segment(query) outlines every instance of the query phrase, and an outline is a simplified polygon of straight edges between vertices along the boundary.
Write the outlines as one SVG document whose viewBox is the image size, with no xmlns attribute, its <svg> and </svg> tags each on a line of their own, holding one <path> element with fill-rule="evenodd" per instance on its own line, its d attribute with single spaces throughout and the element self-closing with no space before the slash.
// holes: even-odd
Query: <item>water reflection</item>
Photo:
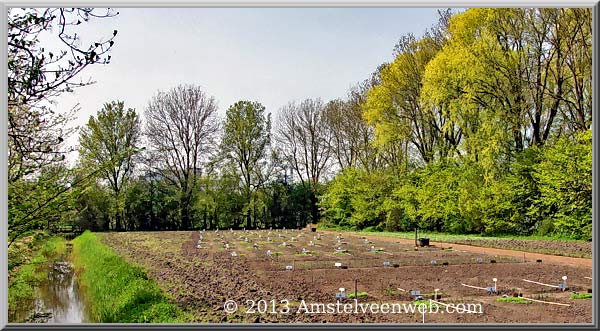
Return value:
<svg viewBox="0 0 600 331">
<path fill-rule="evenodd" d="M 37 288 L 36 311 L 36 315 L 40 315 L 41 320 L 37 322 L 55 323 L 83 323 L 87 322 L 86 310 L 83 298 L 80 294 L 79 288 L 71 264 L 67 262 L 60 261 L 53 264 L 49 272 L 48 281 L 43 283 Z"/>
</svg>

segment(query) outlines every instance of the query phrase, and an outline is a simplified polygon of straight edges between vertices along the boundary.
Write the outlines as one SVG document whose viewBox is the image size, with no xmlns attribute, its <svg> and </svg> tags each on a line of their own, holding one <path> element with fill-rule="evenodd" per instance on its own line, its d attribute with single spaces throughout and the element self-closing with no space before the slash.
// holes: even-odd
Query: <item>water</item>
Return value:
<svg viewBox="0 0 600 331">
<path fill-rule="evenodd" d="M 34 316 L 37 315 L 42 319 L 38 322 L 53 323 L 85 323 L 89 321 L 86 312 L 86 306 L 80 291 L 74 272 L 70 263 L 62 261 L 58 261 L 51 265 L 47 282 L 42 283 L 37 289 Z"/>
<path fill-rule="evenodd" d="M 32 305 L 23 305 L 22 311 L 17 311 L 15 316 L 17 320 L 23 320 L 27 323 L 85 323 L 90 322 L 85 301 L 71 263 L 67 262 L 65 257 L 48 265 L 42 266 L 42 268 L 48 268 L 48 279 L 38 285 L 35 289 L 35 300 Z M 69 244 L 67 253 L 71 253 Z"/>
</svg>

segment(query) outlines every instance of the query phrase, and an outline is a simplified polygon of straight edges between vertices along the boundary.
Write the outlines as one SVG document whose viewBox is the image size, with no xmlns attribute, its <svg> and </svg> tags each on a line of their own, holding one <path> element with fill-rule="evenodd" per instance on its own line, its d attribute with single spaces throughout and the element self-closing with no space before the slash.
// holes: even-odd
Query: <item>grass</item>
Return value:
<svg viewBox="0 0 600 331">
<path fill-rule="evenodd" d="M 8 307 L 9 315 L 13 314 L 12 319 L 19 319 L 10 322 L 23 322 L 19 320 L 28 316 L 16 316 L 21 312 L 26 311 L 33 308 L 33 302 L 35 298 L 35 287 L 46 279 L 48 274 L 48 268 L 43 268 L 57 257 L 65 253 L 66 249 L 66 241 L 60 237 L 51 237 L 47 234 L 43 232 L 36 232 L 30 236 L 22 238 L 22 242 L 13 244 L 9 250 L 9 274 L 8 297 Z"/>
<path fill-rule="evenodd" d="M 498 298 L 497 301 L 500 302 L 505 302 L 519 304 L 531 304 L 534 302 L 526 300 L 521 297 L 507 297 L 505 298 Z"/>
<path fill-rule="evenodd" d="M 368 296 L 368 293 L 366 292 L 362 292 L 360 291 L 356 293 L 356 296 L 354 292 L 349 293 L 347 297 L 347 298 L 351 299 L 355 298 Z"/>
<path fill-rule="evenodd" d="M 571 293 L 570 298 L 573 299 L 591 299 L 592 297 L 592 293 Z"/>
<path fill-rule="evenodd" d="M 102 244 L 95 234 L 87 231 L 73 241 L 73 259 L 74 265 L 79 274 L 79 278 L 90 305 L 90 315 L 94 322 L 117 323 L 180 323 L 185 321 L 187 316 L 176 306 L 169 301 L 156 282 L 150 279 L 143 268 L 126 263 L 110 249 Z"/>
</svg>

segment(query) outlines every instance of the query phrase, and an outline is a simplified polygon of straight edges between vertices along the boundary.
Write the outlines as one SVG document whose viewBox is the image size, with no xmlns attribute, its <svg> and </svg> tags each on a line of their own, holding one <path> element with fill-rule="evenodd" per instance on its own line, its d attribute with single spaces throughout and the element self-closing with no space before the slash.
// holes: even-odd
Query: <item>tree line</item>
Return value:
<svg viewBox="0 0 600 331">
<path fill-rule="evenodd" d="M 29 123 L 43 107 L 19 96 L 24 89 L 15 89 L 13 106 L 9 106 L 9 162 L 14 159 L 14 166 L 9 165 L 9 234 L 67 221 L 95 230 L 185 230 L 189 229 L 295 227 L 318 222 L 345 228 L 402 231 L 417 228 L 460 233 L 555 235 L 583 239 L 591 239 L 591 163 L 592 157 L 591 10 L 586 8 L 502 9 L 477 8 L 455 13 L 449 10 L 439 12 L 439 21 L 420 37 L 410 34 L 399 37 L 392 62 L 380 64 L 371 76 L 352 87 L 344 98 L 324 101 L 316 98 L 292 102 L 276 110 L 268 110 L 257 100 L 241 100 L 228 107 L 223 118 L 219 118 L 215 99 L 197 85 L 180 85 L 153 95 L 143 110 L 128 109 L 123 101 L 108 101 L 79 133 L 79 156 L 76 167 L 68 167 L 61 157 L 68 115 L 43 115 L 43 124 Z M 25 56 L 12 56 L 9 49 L 9 73 L 24 69 Z M 9 24 L 38 25 L 40 12 L 30 21 L 15 16 Z M 43 146 L 22 150 L 24 133 Z M 15 39 L 27 39 L 24 28 L 15 29 Z M 101 63 L 102 52 L 94 51 L 91 64 Z M 38 58 L 47 58 L 40 48 Z"/>
</svg>

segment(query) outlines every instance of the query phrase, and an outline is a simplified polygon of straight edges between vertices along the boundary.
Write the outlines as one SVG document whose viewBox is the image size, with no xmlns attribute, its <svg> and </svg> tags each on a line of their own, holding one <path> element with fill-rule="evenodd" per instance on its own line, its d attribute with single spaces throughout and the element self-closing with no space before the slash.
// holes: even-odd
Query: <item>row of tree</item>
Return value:
<svg viewBox="0 0 600 331">
<path fill-rule="evenodd" d="M 53 21 L 60 27 L 76 25 L 87 19 L 114 15 L 82 9 L 41 12 L 37 10 L 9 12 L 9 235 L 13 239 L 29 229 L 67 221 L 97 230 L 148 230 L 214 228 L 296 227 L 318 221 L 333 225 L 361 229 L 410 230 L 415 227 L 460 233 L 556 234 L 578 238 L 591 239 L 591 166 L 592 124 L 591 10 L 580 8 L 542 9 L 470 9 L 463 12 L 440 11 L 440 21 L 419 38 L 410 34 L 399 38 L 392 63 L 382 63 L 370 77 L 350 90 L 346 98 L 325 102 L 317 98 L 287 104 L 279 110 L 272 124 L 271 114 L 257 101 L 240 101 L 230 106 L 222 119 L 217 116 L 216 101 L 195 85 L 183 85 L 155 94 L 141 114 L 119 101 L 107 102 L 80 133 L 79 161 L 72 169 L 62 161 L 69 114 L 54 115 L 43 101 L 76 86 L 71 79 L 88 64 L 107 63 L 110 58 L 101 58 L 114 43 L 93 43 L 88 50 L 79 50 L 65 37 L 66 50 L 56 65 L 35 37 L 38 29 L 47 29 Z"/>
<path fill-rule="evenodd" d="M 407 34 L 398 42 L 394 61 L 379 68 L 362 104 L 363 115 L 368 125 L 374 127 L 373 145 L 388 158 L 376 169 L 360 166 L 340 172 L 321 199 L 327 221 L 333 224 L 358 228 L 371 227 L 393 230 L 405 230 L 416 227 L 461 233 L 553 234 L 591 240 L 592 208 L 592 60 L 592 29 L 591 10 L 582 8 L 542 9 L 471 9 L 452 15 L 451 11 L 441 12 L 439 23 L 419 38 Z"/>
</svg>

